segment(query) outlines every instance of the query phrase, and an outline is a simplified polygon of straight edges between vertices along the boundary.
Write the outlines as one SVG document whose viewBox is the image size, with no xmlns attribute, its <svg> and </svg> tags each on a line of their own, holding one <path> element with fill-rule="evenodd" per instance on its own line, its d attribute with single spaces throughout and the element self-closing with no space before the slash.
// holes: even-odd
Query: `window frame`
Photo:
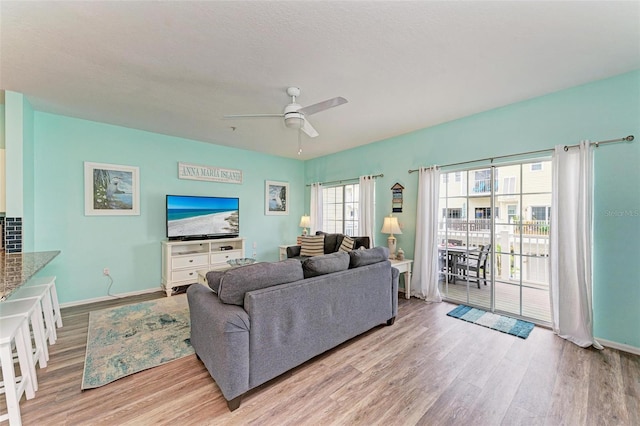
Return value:
<svg viewBox="0 0 640 426">
<path fill-rule="evenodd" d="M 340 233 L 350 236 L 357 236 L 359 231 L 359 182 L 323 187 L 323 216 L 322 231 L 329 233 Z M 328 203 L 327 191 L 335 191 L 340 187 L 342 196 L 339 202 L 333 197 L 334 202 Z M 334 214 L 335 218 L 329 219 L 328 213 L 331 205 L 335 208 L 340 205 L 340 214 Z M 348 197 L 350 187 L 352 197 Z"/>
</svg>

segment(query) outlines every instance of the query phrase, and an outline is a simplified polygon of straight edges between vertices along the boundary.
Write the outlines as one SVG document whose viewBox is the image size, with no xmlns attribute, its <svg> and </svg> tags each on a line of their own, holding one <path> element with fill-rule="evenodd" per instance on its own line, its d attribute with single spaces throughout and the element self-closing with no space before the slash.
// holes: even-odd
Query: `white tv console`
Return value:
<svg viewBox="0 0 640 426">
<path fill-rule="evenodd" d="M 196 283 L 198 279 L 198 270 L 219 270 L 229 268 L 228 260 L 245 257 L 245 241 L 243 237 L 234 238 L 182 241 L 162 241 L 162 288 L 170 297 L 174 288 L 179 286 Z"/>
</svg>

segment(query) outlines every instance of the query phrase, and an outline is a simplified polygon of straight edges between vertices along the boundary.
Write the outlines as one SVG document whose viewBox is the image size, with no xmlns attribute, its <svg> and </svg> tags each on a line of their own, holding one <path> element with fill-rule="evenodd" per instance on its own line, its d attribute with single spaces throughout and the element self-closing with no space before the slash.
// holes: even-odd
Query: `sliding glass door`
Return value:
<svg viewBox="0 0 640 426">
<path fill-rule="evenodd" d="M 451 301 L 465 303 L 494 311 L 503 312 L 544 323 L 550 322 L 549 293 L 549 241 L 551 194 L 551 161 L 526 162 L 443 173 L 440 187 L 439 258 L 441 270 L 440 288 L 444 297 Z"/>
<path fill-rule="evenodd" d="M 492 273 L 490 259 L 484 267 L 485 260 L 492 256 L 487 251 L 490 247 L 492 235 L 491 230 L 492 211 L 491 206 L 491 169 L 468 170 L 441 174 L 439 209 L 440 213 L 438 241 L 439 245 L 439 263 L 441 270 L 440 289 L 445 298 L 454 301 L 469 304 L 487 309 L 492 309 Z"/>
</svg>

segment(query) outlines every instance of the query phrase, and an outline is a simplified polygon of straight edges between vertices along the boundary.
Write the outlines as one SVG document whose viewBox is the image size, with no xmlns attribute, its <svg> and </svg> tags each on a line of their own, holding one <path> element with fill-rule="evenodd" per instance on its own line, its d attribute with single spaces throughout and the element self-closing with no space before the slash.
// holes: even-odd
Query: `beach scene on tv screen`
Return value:
<svg viewBox="0 0 640 426">
<path fill-rule="evenodd" d="M 239 212 L 238 199 L 234 198 L 181 197 L 174 196 L 168 199 L 167 212 L 167 237 L 177 237 L 197 235 L 213 235 L 228 234 L 237 235 L 239 231 Z"/>
</svg>

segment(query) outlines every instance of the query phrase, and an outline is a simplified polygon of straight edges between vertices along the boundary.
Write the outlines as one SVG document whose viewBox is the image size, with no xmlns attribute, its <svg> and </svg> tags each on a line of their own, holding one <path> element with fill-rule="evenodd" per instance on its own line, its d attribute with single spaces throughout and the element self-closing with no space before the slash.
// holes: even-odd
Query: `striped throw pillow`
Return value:
<svg viewBox="0 0 640 426">
<path fill-rule="evenodd" d="M 347 236 L 346 235 L 343 239 L 341 244 L 339 248 L 339 251 L 346 252 L 352 251 L 355 243 L 355 240 Z"/>
<path fill-rule="evenodd" d="M 305 236 L 301 237 L 301 247 L 300 256 L 318 256 L 324 254 L 324 235 L 317 235 L 315 236 Z"/>
</svg>

